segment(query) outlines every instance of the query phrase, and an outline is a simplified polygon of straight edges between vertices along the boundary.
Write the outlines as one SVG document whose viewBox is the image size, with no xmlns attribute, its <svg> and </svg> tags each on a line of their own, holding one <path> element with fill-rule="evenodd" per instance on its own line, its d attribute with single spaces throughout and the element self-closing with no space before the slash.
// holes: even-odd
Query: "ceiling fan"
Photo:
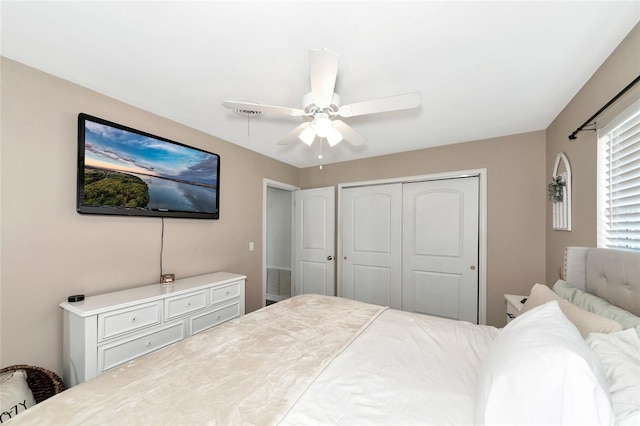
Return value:
<svg viewBox="0 0 640 426">
<path fill-rule="evenodd" d="M 327 49 L 312 49 L 309 54 L 311 91 L 303 97 L 303 105 L 302 109 L 261 104 L 245 101 L 226 101 L 222 103 L 224 107 L 243 113 L 269 113 L 311 118 L 311 121 L 306 121 L 287 134 L 278 144 L 286 145 L 299 141 L 311 146 L 316 137 L 325 138 L 331 147 L 344 140 L 356 147 L 366 142 L 366 138 L 357 132 L 343 121 L 335 118 L 340 117 L 345 118 L 377 113 L 416 108 L 421 104 L 421 94 L 415 92 L 345 105 L 341 105 L 339 95 L 334 92 L 338 68 L 339 55 Z"/>
</svg>

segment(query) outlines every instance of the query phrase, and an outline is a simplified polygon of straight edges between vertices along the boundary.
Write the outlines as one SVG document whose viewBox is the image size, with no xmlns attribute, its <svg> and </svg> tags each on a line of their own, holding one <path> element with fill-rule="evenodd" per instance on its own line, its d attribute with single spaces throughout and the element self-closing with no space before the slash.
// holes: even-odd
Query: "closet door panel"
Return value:
<svg viewBox="0 0 640 426">
<path fill-rule="evenodd" d="M 401 224 L 402 220 L 401 209 L 401 184 L 391 184 L 349 188 L 342 190 L 341 216 L 343 249 L 341 262 L 342 268 L 342 296 L 362 301 L 388 306 L 400 310 L 402 302 L 401 275 Z"/>
<path fill-rule="evenodd" d="M 449 318 L 460 318 L 462 314 L 462 307 L 460 303 L 461 295 L 463 288 L 461 274 L 414 271 L 411 279 L 413 283 L 414 293 L 414 311 L 437 316 Z"/>
<path fill-rule="evenodd" d="M 420 256 L 433 256 L 455 258 L 459 258 L 462 252 L 462 242 L 461 233 L 464 227 L 461 221 L 463 212 L 464 194 L 459 192 L 435 192 L 429 191 L 415 196 L 408 207 L 416 210 L 412 213 L 413 222 L 408 224 L 412 229 L 414 241 L 413 254 Z"/>
<path fill-rule="evenodd" d="M 392 285 L 391 278 L 392 272 L 390 267 L 379 267 L 368 265 L 355 265 L 352 269 L 354 289 L 353 287 L 354 299 L 364 302 L 386 306 L 390 305 L 393 297 L 392 292 Z"/>
<path fill-rule="evenodd" d="M 403 185 L 403 310 L 430 314 L 455 319 L 467 320 L 474 323 L 478 323 L 478 223 L 479 177 L 464 178 L 408 183 Z"/>
</svg>

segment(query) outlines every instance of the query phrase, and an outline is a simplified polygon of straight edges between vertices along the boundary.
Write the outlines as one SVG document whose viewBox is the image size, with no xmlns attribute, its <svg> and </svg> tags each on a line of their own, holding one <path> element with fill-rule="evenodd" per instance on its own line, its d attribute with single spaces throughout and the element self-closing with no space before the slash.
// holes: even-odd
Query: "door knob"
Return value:
<svg viewBox="0 0 640 426">
<path fill-rule="evenodd" d="M 332 259 L 333 261 L 333 258 L 330 254 L 327 258 L 327 260 L 331 261 Z"/>
</svg>

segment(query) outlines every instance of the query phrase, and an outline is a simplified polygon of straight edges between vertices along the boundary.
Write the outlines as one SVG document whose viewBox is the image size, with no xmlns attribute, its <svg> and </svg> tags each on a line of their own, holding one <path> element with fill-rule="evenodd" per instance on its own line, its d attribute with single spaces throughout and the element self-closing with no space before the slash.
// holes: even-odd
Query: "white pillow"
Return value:
<svg viewBox="0 0 640 426">
<path fill-rule="evenodd" d="M 519 316 L 502 329 L 491 345 L 480 367 L 476 391 L 475 413 L 477 425 L 614 425 L 614 419 L 606 381 L 600 362 L 587 345 L 576 328 L 561 311 L 555 300 Z"/>
<path fill-rule="evenodd" d="M 531 292 L 521 310 L 522 313 L 553 300 L 557 301 L 562 311 L 566 316 L 579 330 L 584 338 L 590 333 L 594 332 L 599 333 L 609 333 L 623 330 L 621 324 L 615 321 L 577 307 L 559 296 L 546 285 L 536 284 L 532 287 Z"/>
<path fill-rule="evenodd" d="M 607 301 L 597 296 L 585 292 L 562 280 L 558 280 L 553 287 L 553 291 L 562 298 L 581 308 L 610 319 L 620 323 L 623 329 L 634 328 L 640 337 L 640 317 L 630 312 L 611 304 Z"/>
<path fill-rule="evenodd" d="M 640 339 L 634 329 L 628 329 L 620 332 L 608 334 L 590 334 L 586 339 L 587 344 L 598 356 L 601 360 L 611 395 L 611 399 L 614 412 L 618 426 L 629 425 L 640 426 Z"/>
<path fill-rule="evenodd" d="M 36 404 L 35 400 L 26 380 L 27 376 L 24 370 L 16 370 L 16 371 L 5 373 L 0 378 L 0 409 L 2 412 L 0 415 L 0 423 L 7 421 L 32 406 Z"/>
</svg>

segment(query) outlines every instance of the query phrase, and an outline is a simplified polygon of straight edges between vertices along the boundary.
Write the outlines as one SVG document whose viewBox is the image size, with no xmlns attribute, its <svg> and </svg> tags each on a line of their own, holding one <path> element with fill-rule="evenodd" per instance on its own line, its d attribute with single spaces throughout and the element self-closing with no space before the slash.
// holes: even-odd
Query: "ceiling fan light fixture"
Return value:
<svg viewBox="0 0 640 426">
<path fill-rule="evenodd" d="M 330 133 L 333 129 L 331 120 L 329 119 L 329 115 L 325 113 L 317 113 L 314 117 L 312 127 L 314 128 L 315 132 L 319 137 L 326 138 Z"/>
<path fill-rule="evenodd" d="M 311 146 L 315 138 L 316 133 L 311 125 L 307 127 L 299 134 L 298 138 L 307 145 Z"/>
<path fill-rule="evenodd" d="M 328 143 L 331 148 L 343 140 L 343 136 L 342 135 L 338 130 L 333 127 L 332 127 L 326 138 Z"/>
</svg>

